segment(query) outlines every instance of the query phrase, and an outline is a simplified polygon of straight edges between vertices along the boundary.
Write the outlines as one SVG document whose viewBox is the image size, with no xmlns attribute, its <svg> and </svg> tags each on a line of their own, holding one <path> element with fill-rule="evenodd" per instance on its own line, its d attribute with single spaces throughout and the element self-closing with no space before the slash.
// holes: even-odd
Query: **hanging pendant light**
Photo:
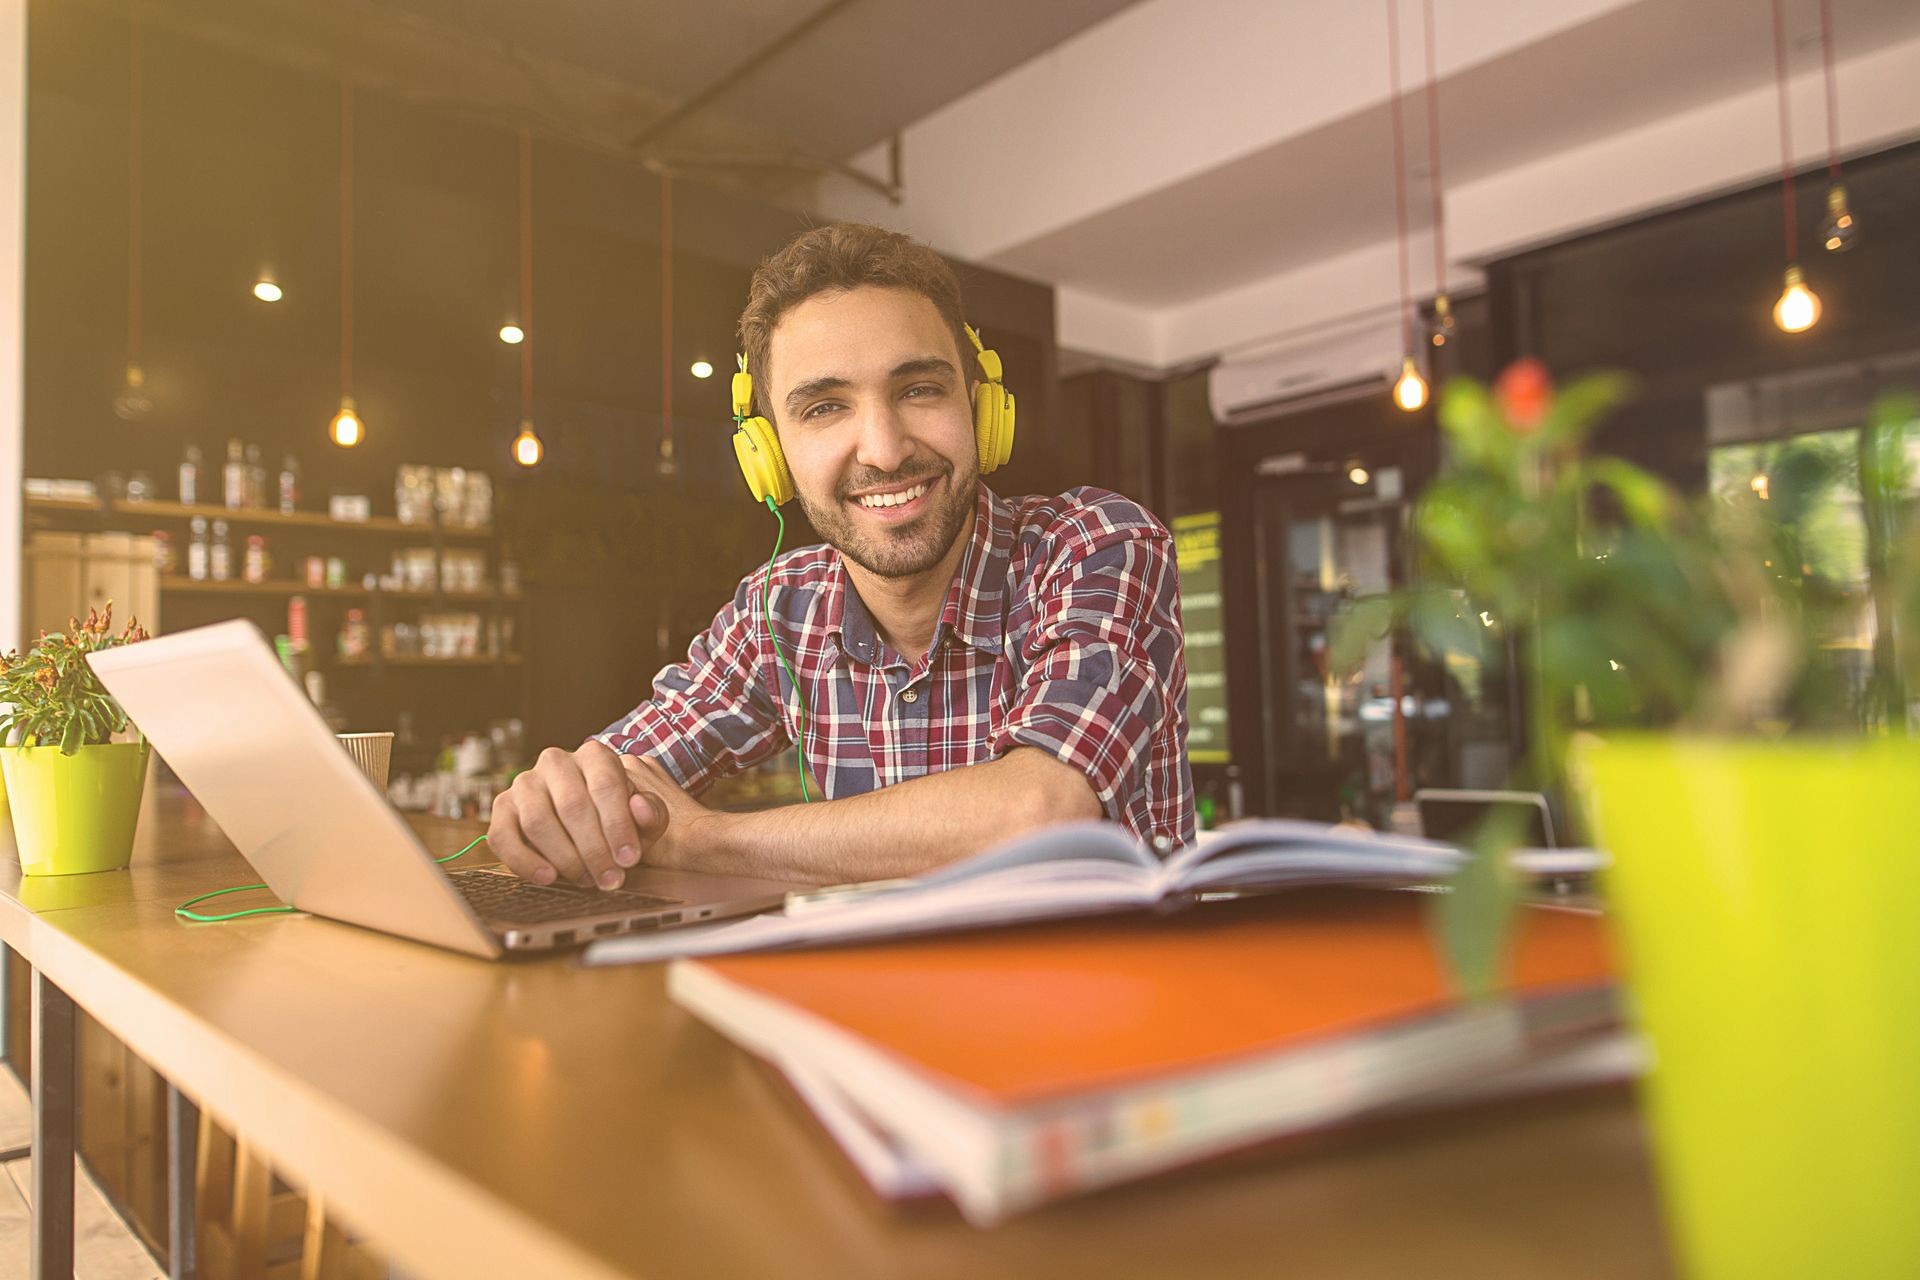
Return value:
<svg viewBox="0 0 1920 1280">
<path fill-rule="evenodd" d="M 1822 310 L 1819 298 L 1807 285 L 1797 258 L 1797 213 L 1795 200 L 1787 53 L 1783 0 L 1772 0 L 1781 144 L 1784 230 L 1786 263 L 1783 290 L 1773 309 L 1774 324 L 1786 333 L 1800 333 L 1810 328 L 1819 320 Z"/>
<path fill-rule="evenodd" d="M 661 172 L 662 371 L 661 435 L 656 471 L 663 479 L 678 475 L 673 436 L 673 223 L 672 182 L 670 174 Z"/>
<path fill-rule="evenodd" d="M 1389 71 L 1399 279 L 1399 301 L 1403 330 L 1403 362 L 1400 375 L 1394 386 L 1394 402 L 1404 411 L 1415 412 L 1427 401 L 1427 383 L 1420 373 L 1415 356 L 1413 309 L 1410 296 L 1409 240 L 1402 112 L 1399 69 L 1399 32 L 1397 0 L 1387 0 Z"/>
<path fill-rule="evenodd" d="M 1828 215 L 1822 238 L 1823 247 L 1831 252 L 1842 252 L 1851 248 L 1858 238 L 1858 222 L 1850 210 L 1842 177 L 1839 155 L 1837 119 L 1837 84 L 1834 63 L 1831 0 L 1820 0 L 1821 38 L 1826 105 L 1829 187 L 1827 198 Z"/>
<path fill-rule="evenodd" d="M 1424 0 L 1424 20 L 1429 136 L 1429 177 L 1432 202 L 1435 290 L 1433 305 L 1433 322 L 1429 329 L 1431 346 L 1442 347 L 1453 338 L 1456 324 L 1447 287 L 1443 193 L 1437 79 L 1436 37 L 1433 0 Z"/>
<path fill-rule="evenodd" d="M 350 81 L 343 74 L 340 86 L 340 209 L 341 261 L 340 404 L 328 427 L 329 438 L 340 448 L 356 447 L 365 437 L 365 427 L 354 406 L 353 392 L 353 140 L 352 89 Z"/>
<path fill-rule="evenodd" d="M 537 467 L 545 451 L 532 423 L 533 354 L 534 347 L 531 167 L 532 157 L 530 132 L 522 127 L 519 133 L 520 282 L 521 290 L 520 315 L 521 388 L 522 416 L 519 432 L 512 444 L 513 461 L 525 468 Z"/>
<path fill-rule="evenodd" d="M 129 67 L 129 128 L 128 173 L 129 177 L 128 308 L 127 361 L 123 384 L 112 400 L 115 415 L 128 422 L 140 422 L 150 414 L 154 404 L 146 387 L 141 358 L 141 242 L 143 178 L 141 164 L 142 28 L 137 11 L 130 26 Z"/>
<path fill-rule="evenodd" d="M 530 419 L 522 419 L 519 432 L 514 439 L 512 445 L 514 460 L 523 467 L 532 468 L 540 462 L 544 452 L 542 442 L 534 431 Z"/>
</svg>

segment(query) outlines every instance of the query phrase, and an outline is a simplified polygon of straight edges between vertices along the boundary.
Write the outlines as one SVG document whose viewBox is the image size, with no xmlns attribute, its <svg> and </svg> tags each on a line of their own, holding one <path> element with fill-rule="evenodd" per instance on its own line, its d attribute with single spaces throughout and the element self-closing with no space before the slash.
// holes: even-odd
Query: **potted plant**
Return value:
<svg viewBox="0 0 1920 1280">
<path fill-rule="evenodd" d="M 68 874 L 121 869 L 129 863 L 149 755 L 146 740 L 112 741 L 131 727 L 124 712 L 103 687 L 86 661 L 90 653 L 149 638 L 136 620 L 114 635 L 111 602 L 103 614 L 90 609 L 86 620 L 71 619 L 65 632 L 42 633 L 27 654 L 9 653 L 0 658 L 0 742 L 0 770 L 10 799 L 15 836 L 23 871 L 29 874 Z"/>
<path fill-rule="evenodd" d="M 1769 448 L 1754 473 L 1691 505 L 1655 476 L 1584 448 L 1594 424 L 1626 391 L 1619 378 L 1586 378 L 1559 392 L 1537 362 L 1510 367 L 1490 392 L 1467 381 L 1449 385 L 1440 407 L 1449 460 L 1413 514 L 1422 584 L 1355 603 L 1337 637 L 1335 659 L 1351 664 L 1370 640 L 1401 626 L 1426 648 L 1469 656 L 1504 647 L 1525 669 L 1531 730 L 1521 784 L 1569 787 L 1612 864 L 1604 882 L 1636 1018 L 1653 1054 L 1644 1094 L 1680 1268 L 1693 1277 L 1920 1276 L 1920 1241 L 1909 1203 L 1920 1173 L 1920 934 L 1904 917 L 1920 886 L 1920 850 L 1903 806 L 1920 781 L 1920 744 L 1908 737 L 1909 690 L 1920 680 L 1920 540 L 1906 439 L 1920 409 L 1911 396 L 1882 399 L 1850 448 L 1815 438 Z M 1480 852 L 1440 908 L 1440 934 L 1466 989 L 1486 989 L 1497 969 L 1511 887 L 1502 873 L 1501 832 L 1484 832 Z M 1860 537 L 1834 539 L 1832 512 L 1858 504 Z"/>
</svg>

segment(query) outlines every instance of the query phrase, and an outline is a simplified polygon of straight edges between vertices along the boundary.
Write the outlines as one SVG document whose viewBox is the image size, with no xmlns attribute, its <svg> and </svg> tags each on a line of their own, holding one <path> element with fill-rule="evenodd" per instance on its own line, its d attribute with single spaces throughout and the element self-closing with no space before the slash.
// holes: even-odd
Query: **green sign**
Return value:
<svg viewBox="0 0 1920 1280">
<path fill-rule="evenodd" d="M 1217 511 L 1176 517 L 1172 524 L 1181 597 L 1188 679 L 1188 756 L 1193 763 L 1228 764 L 1229 749 L 1220 553 L 1220 516 Z"/>
</svg>

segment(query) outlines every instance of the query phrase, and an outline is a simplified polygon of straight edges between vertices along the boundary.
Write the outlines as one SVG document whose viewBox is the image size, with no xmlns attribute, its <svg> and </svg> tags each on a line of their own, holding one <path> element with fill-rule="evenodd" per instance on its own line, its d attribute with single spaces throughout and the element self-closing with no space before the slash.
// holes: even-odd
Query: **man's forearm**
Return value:
<svg viewBox="0 0 1920 1280">
<path fill-rule="evenodd" d="M 1101 817 L 1101 805 L 1081 772 L 1034 748 L 1017 748 L 998 760 L 931 775 L 855 797 L 750 813 L 711 813 L 701 819 L 701 830 L 685 851 L 687 865 L 703 870 L 823 884 L 915 875 L 976 852 L 1022 832 L 1057 821 Z"/>
</svg>

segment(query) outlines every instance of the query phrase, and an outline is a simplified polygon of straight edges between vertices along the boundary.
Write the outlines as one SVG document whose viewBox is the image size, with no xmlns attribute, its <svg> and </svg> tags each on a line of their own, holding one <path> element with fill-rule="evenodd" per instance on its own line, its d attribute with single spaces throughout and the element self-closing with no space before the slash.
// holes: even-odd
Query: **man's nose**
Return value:
<svg viewBox="0 0 1920 1280">
<path fill-rule="evenodd" d="M 899 469 L 913 453 L 913 444 L 895 408 L 889 404 L 870 409 L 862 417 L 856 449 L 856 462 L 878 471 L 891 473 Z"/>
</svg>

